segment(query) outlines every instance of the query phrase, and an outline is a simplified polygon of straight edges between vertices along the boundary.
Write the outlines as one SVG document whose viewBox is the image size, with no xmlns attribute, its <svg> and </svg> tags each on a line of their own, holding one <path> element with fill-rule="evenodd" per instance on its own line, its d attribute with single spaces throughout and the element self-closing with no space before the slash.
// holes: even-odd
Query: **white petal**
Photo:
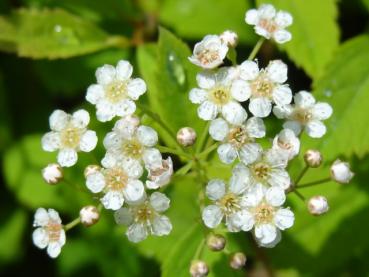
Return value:
<svg viewBox="0 0 369 277">
<path fill-rule="evenodd" d="M 293 19 L 290 13 L 282 11 L 278 11 L 274 19 L 276 23 L 280 28 L 284 28 L 292 24 L 293 20 Z"/>
<path fill-rule="evenodd" d="M 263 186 L 258 184 L 249 189 L 245 194 L 242 200 L 242 204 L 248 207 L 256 207 L 262 200 L 264 196 L 264 191 Z"/>
<path fill-rule="evenodd" d="M 94 193 L 98 193 L 102 191 L 105 186 L 105 179 L 104 175 L 100 172 L 96 172 L 87 176 L 86 181 L 86 185 L 89 190 Z"/>
<path fill-rule="evenodd" d="M 257 97 L 259 98 L 254 98 L 250 100 L 249 109 L 252 114 L 257 117 L 266 117 L 270 114 L 272 106 L 271 107 L 271 103 L 269 99 L 262 97 Z"/>
<path fill-rule="evenodd" d="M 232 84 L 231 89 L 231 93 L 233 98 L 240 102 L 243 102 L 249 99 L 251 95 L 251 90 L 250 86 L 246 81 L 242 80 L 235 80 Z"/>
<path fill-rule="evenodd" d="M 274 106 L 273 111 L 274 114 L 277 118 L 282 119 L 287 118 L 292 114 L 293 110 L 293 109 L 291 105 L 285 105 L 283 106 Z"/>
<path fill-rule="evenodd" d="M 264 152 L 264 155 L 265 159 L 272 167 L 276 169 L 280 168 L 284 168 L 286 167 L 288 162 L 288 158 L 286 152 L 279 149 L 275 149 L 271 148 Z"/>
<path fill-rule="evenodd" d="M 239 66 L 240 73 L 240 77 L 244 80 L 249 81 L 249 80 L 253 80 L 258 76 L 259 72 L 259 68 L 257 63 L 252 61 L 247 61 L 249 60 L 245 61 Z"/>
<path fill-rule="evenodd" d="M 255 223 L 254 219 L 252 214 L 246 210 L 241 210 L 241 211 L 236 213 L 230 217 L 230 221 L 232 224 L 238 228 L 242 229 L 244 231 L 250 231 L 253 227 Z"/>
<path fill-rule="evenodd" d="M 95 76 L 96 74 L 97 83 L 102 85 L 106 85 L 110 83 L 115 79 L 116 73 L 116 69 L 111 65 L 105 65 L 103 66 L 98 68 L 96 71 Z"/>
<path fill-rule="evenodd" d="M 225 120 L 221 118 L 217 118 L 217 119 L 211 121 L 211 123 L 209 129 L 209 133 L 212 138 L 217 141 L 223 141 L 226 137 L 228 135 L 229 129 L 228 124 Z"/>
<path fill-rule="evenodd" d="M 308 123 L 305 127 L 306 132 L 310 137 L 315 138 L 319 138 L 323 136 L 326 132 L 326 128 L 324 124 L 320 121 L 316 120 L 313 120 L 309 122 Z"/>
<path fill-rule="evenodd" d="M 61 224 L 61 220 L 59 214 L 56 210 L 52 209 L 48 209 L 48 214 L 50 219 L 55 222 Z"/>
<path fill-rule="evenodd" d="M 59 133 L 55 132 L 47 132 L 42 138 L 42 147 L 44 151 L 52 152 L 55 151 L 60 148 L 60 137 Z"/>
<path fill-rule="evenodd" d="M 130 178 L 137 179 L 141 177 L 143 173 L 143 168 L 139 160 L 136 160 L 131 158 L 125 157 L 124 157 L 119 160 L 119 163 Z"/>
<path fill-rule="evenodd" d="M 331 106 L 329 104 L 325 103 L 316 103 L 312 109 L 312 113 L 314 118 L 318 120 L 325 120 L 329 118 L 332 114 L 333 111 Z"/>
<path fill-rule="evenodd" d="M 207 91 L 202 89 L 195 88 L 191 90 L 189 96 L 190 101 L 195 104 L 200 104 L 206 100 L 208 99 L 208 93 Z"/>
<path fill-rule="evenodd" d="M 170 203 L 170 199 L 164 194 L 159 192 L 155 192 L 150 195 L 150 203 L 153 208 L 158 212 L 162 212 L 166 211 L 169 207 Z"/>
<path fill-rule="evenodd" d="M 240 194 L 244 192 L 250 185 L 250 172 L 248 168 L 241 164 L 239 164 L 234 167 L 232 171 L 232 175 L 229 182 L 229 190 L 234 193 L 236 194 Z"/>
<path fill-rule="evenodd" d="M 197 110 L 198 114 L 199 117 L 204 120 L 211 120 L 215 119 L 218 113 L 218 107 L 213 103 L 209 101 L 204 101 L 198 108 Z"/>
<path fill-rule="evenodd" d="M 57 242 L 52 242 L 48 245 L 47 250 L 47 252 L 50 257 L 52 258 L 56 258 L 60 254 L 61 250 L 61 245 Z"/>
<path fill-rule="evenodd" d="M 120 60 L 117 65 L 116 68 L 116 76 L 119 80 L 124 81 L 130 78 L 132 74 L 133 70 L 133 68 L 131 64 L 127 61 L 123 60 Z"/>
<path fill-rule="evenodd" d="M 65 128 L 69 120 L 69 115 L 63 111 L 61 110 L 56 110 L 50 115 L 49 119 L 49 123 L 51 130 L 56 131 L 60 131 Z"/>
<path fill-rule="evenodd" d="M 256 34 L 260 35 L 261 36 L 267 38 L 265 39 L 270 39 L 271 37 L 271 33 L 266 29 L 265 28 L 258 25 L 257 24 L 254 28 Z"/>
<path fill-rule="evenodd" d="M 127 236 L 129 240 L 136 243 L 146 239 L 146 238 L 148 234 L 146 227 L 143 223 L 135 223 L 131 225 L 130 225 L 126 233 Z"/>
<path fill-rule="evenodd" d="M 200 88 L 204 89 L 208 89 L 213 87 L 216 83 L 216 75 L 210 71 L 204 71 L 197 74 L 196 79 L 198 84 Z"/>
<path fill-rule="evenodd" d="M 273 169 L 269 177 L 268 182 L 271 186 L 275 186 L 283 189 L 284 190 L 288 189 L 290 187 L 291 183 L 290 177 L 287 171 L 280 169 Z"/>
<path fill-rule="evenodd" d="M 122 193 L 115 191 L 108 191 L 101 200 L 101 202 L 104 206 L 106 209 L 117 210 L 121 208 L 123 206 L 124 200 Z"/>
<path fill-rule="evenodd" d="M 82 135 L 79 146 L 81 151 L 88 152 L 92 151 L 96 146 L 97 144 L 98 139 L 95 131 L 88 130 Z"/>
<path fill-rule="evenodd" d="M 145 81 L 140 78 L 135 78 L 128 83 L 127 88 L 129 97 L 134 100 L 138 100 L 140 96 L 144 94 L 146 92 L 147 88 Z"/>
<path fill-rule="evenodd" d="M 269 4 L 262 4 L 259 8 L 258 10 L 259 14 L 260 17 L 264 19 L 271 19 L 275 17 L 276 13 L 276 11 L 273 5 Z"/>
<path fill-rule="evenodd" d="M 126 200 L 130 202 L 134 202 L 139 200 L 143 197 L 144 193 L 144 187 L 143 183 L 139 180 L 129 180 L 128 184 L 127 185 L 123 190 L 123 193 Z"/>
<path fill-rule="evenodd" d="M 117 156 L 110 152 L 106 152 L 105 156 L 104 157 L 101 161 L 102 166 L 106 168 L 110 168 L 114 167 L 117 163 Z"/>
<path fill-rule="evenodd" d="M 101 85 L 93 84 L 88 87 L 86 96 L 86 100 L 92 104 L 96 105 L 95 104 L 104 96 L 104 89 Z"/>
<path fill-rule="evenodd" d="M 266 132 L 265 126 L 262 119 L 256 117 L 252 117 L 246 121 L 246 130 L 249 136 L 255 138 L 261 138 L 265 136 Z"/>
<path fill-rule="evenodd" d="M 161 167 L 162 165 L 162 158 L 161 154 L 159 150 L 155 148 L 149 148 L 145 150 L 143 154 L 143 160 L 145 164 L 146 168 L 157 169 Z"/>
<path fill-rule="evenodd" d="M 270 187 L 266 192 L 265 197 L 267 202 L 271 205 L 276 207 L 280 206 L 285 202 L 286 198 L 286 197 L 285 193 L 283 189 L 279 187 Z"/>
<path fill-rule="evenodd" d="M 283 128 L 292 130 L 295 134 L 297 137 L 301 132 L 302 127 L 300 123 L 296 121 L 287 121 L 283 124 Z"/>
<path fill-rule="evenodd" d="M 46 210 L 47 209 L 42 208 L 38 208 L 35 213 L 34 217 L 34 221 L 33 225 L 36 226 L 43 226 L 47 225 L 47 224 L 49 220 L 49 216 Z"/>
<path fill-rule="evenodd" d="M 287 104 L 290 104 L 292 100 L 292 94 L 291 90 L 288 86 L 284 85 L 279 85 L 275 87 L 273 91 L 273 97 L 274 103 L 275 103 L 280 106 L 283 106 Z"/>
<path fill-rule="evenodd" d="M 76 163 L 78 159 L 77 153 L 75 150 L 71 149 L 61 149 L 58 154 L 57 159 L 59 164 L 63 167 L 70 167 L 76 164 Z"/>
<path fill-rule="evenodd" d="M 38 228 L 33 231 L 32 237 L 34 245 L 41 249 L 46 248 L 49 242 L 49 239 L 47 231 L 43 228 Z"/>
<path fill-rule="evenodd" d="M 154 218 L 153 225 L 153 232 L 156 236 L 160 236 L 167 235 L 171 232 L 172 228 L 172 225 L 168 217 L 164 216 L 158 216 Z"/>
<path fill-rule="evenodd" d="M 247 11 L 245 17 L 245 22 L 250 25 L 254 25 L 257 24 L 259 18 L 258 13 L 259 12 L 255 9 L 251 9 Z"/>
<path fill-rule="evenodd" d="M 229 123 L 234 124 L 242 124 L 247 118 L 247 114 L 245 110 L 239 103 L 235 101 L 232 101 L 222 107 L 222 114 L 223 116 Z"/>
<path fill-rule="evenodd" d="M 260 247 L 271 248 L 275 247 L 281 240 L 281 233 L 279 229 L 277 229 L 277 235 L 275 239 L 273 241 L 269 243 L 265 243 L 265 244 L 260 242 L 259 240 L 258 243 L 258 244 Z"/>
<path fill-rule="evenodd" d="M 137 128 L 137 137 L 141 144 L 142 144 L 148 147 L 152 147 L 153 146 L 157 143 L 158 139 L 158 135 L 156 131 L 152 128 L 147 126 L 143 126 L 143 125 Z"/>
<path fill-rule="evenodd" d="M 106 122 L 111 120 L 116 114 L 115 113 L 114 105 L 108 101 L 102 100 L 96 104 L 96 115 L 98 120 L 102 122 Z"/>
<path fill-rule="evenodd" d="M 220 223 L 223 217 L 223 214 L 221 210 L 218 206 L 214 205 L 210 205 L 205 207 L 202 213 L 202 218 L 203 220 L 205 225 L 210 228 L 214 228 L 218 226 Z"/>
<path fill-rule="evenodd" d="M 88 123 L 89 125 L 90 118 L 89 114 L 86 110 L 82 109 L 79 110 L 73 113 L 72 118 L 72 122 L 74 126 L 81 129 L 87 127 Z"/>
<path fill-rule="evenodd" d="M 294 99 L 295 105 L 296 105 L 303 108 L 308 108 L 315 104 L 315 100 L 314 96 L 310 93 L 306 91 L 301 91 L 294 95 Z"/>
<path fill-rule="evenodd" d="M 274 219 L 276 225 L 280 230 L 284 230 L 293 226 L 294 222 L 294 216 L 293 212 L 289 209 L 279 209 L 276 213 Z"/>
<path fill-rule="evenodd" d="M 277 231 L 275 226 L 271 224 L 262 224 L 255 226 L 255 236 L 258 241 L 263 244 L 268 244 L 272 242 L 276 239 L 277 235 Z"/>
<path fill-rule="evenodd" d="M 273 143 L 273 148 L 275 148 L 286 151 L 288 154 L 288 159 L 290 160 L 294 157 L 299 153 L 300 145 L 300 141 L 296 136 L 292 130 L 288 129 L 284 129 L 274 138 Z"/>
<path fill-rule="evenodd" d="M 223 163 L 228 164 L 232 163 L 237 157 L 237 150 L 229 143 L 225 143 L 227 144 L 222 144 L 218 147 L 217 151 L 220 159 Z"/>
<path fill-rule="evenodd" d="M 283 83 L 287 80 L 287 65 L 282 62 L 283 61 L 277 60 L 272 60 L 268 65 L 266 69 L 266 72 L 270 80 L 274 81 L 273 82 L 282 84 Z"/>
<path fill-rule="evenodd" d="M 225 184 L 222 180 L 218 179 L 214 179 L 209 181 L 206 187 L 206 194 L 208 198 L 214 201 L 219 199 L 223 197 L 225 194 L 225 189 L 226 191 Z"/>
<path fill-rule="evenodd" d="M 131 212 L 128 208 L 122 207 L 114 213 L 114 217 L 115 221 L 117 224 L 129 226 L 132 222 L 133 220 L 133 216 Z"/>
<path fill-rule="evenodd" d="M 292 37 L 291 33 L 285 30 L 277 30 L 277 31 L 273 33 L 274 40 L 278 43 L 282 44 L 283 43 L 290 41 L 292 38 Z"/>
<path fill-rule="evenodd" d="M 263 150 L 261 146 L 257 143 L 248 143 L 244 145 L 243 145 L 241 149 L 239 151 L 240 160 L 246 165 L 253 163 L 259 158 Z"/>
<path fill-rule="evenodd" d="M 125 99 L 113 106 L 114 108 L 114 114 L 122 117 L 132 115 L 136 110 L 136 106 L 135 102 L 129 99 Z"/>
<path fill-rule="evenodd" d="M 64 230 L 63 228 L 60 232 L 60 236 L 59 241 L 58 240 L 60 246 L 63 247 L 61 246 L 65 245 L 66 241 L 66 235 Z"/>
</svg>

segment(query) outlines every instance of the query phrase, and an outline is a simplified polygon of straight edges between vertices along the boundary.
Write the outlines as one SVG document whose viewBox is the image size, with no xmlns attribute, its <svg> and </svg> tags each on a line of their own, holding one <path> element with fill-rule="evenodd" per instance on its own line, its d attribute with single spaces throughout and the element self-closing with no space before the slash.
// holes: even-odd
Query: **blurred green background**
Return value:
<svg viewBox="0 0 369 277">
<path fill-rule="evenodd" d="M 218 34 L 229 28 L 239 34 L 238 59 L 239 63 L 247 57 L 257 40 L 252 28 L 244 23 L 245 10 L 263 2 L 236 0 L 0 0 L 0 149 L 2 170 L 0 174 L 0 276 L 82 276 L 188 276 L 188 267 L 202 236 L 197 197 L 200 185 L 191 175 L 175 182 L 166 190 L 172 201 L 169 214 L 174 226 L 173 232 L 167 237 L 149 239 L 137 245 L 128 242 L 121 227 L 117 227 L 112 219 L 112 213 L 105 211 L 99 224 L 88 229 L 81 226 L 67 233 L 67 243 L 56 260 L 50 259 L 45 252 L 35 248 L 31 241 L 33 213 L 37 207 L 50 207 L 59 210 L 65 223 L 76 217 L 81 206 L 97 202 L 86 193 L 84 186 L 83 167 L 94 162 L 90 155 L 81 154 L 79 164 L 66 172 L 67 178 L 73 180 L 77 187 L 62 183 L 56 186 L 45 185 L 39 172 L 46 164 L 55 160 L 55 154 L 41 152 L 40 136 L 48 130 L 48 116 L 56 108 L 72 111 L 80 107 L 87 108 L 93 116 L 95 108 L 83 101 L 87 86 L 95 81 L 94 73 L 97 67 L 107 63 L 114 64 L 120 59 L 129 59 L 135 66 L 134 75 L 144 77 L 150 91 L 139 101 L 144 102 L 176 131 L 180 127 L 190 125 L 200 132 L 204 125 L 196 116 L 195 107 L 187 99 L 187 93 L 194 86 L 197 69 L 187 61 L 192 46 L 206 34 Z M 246 268 L 238 272 L 229 269 L 226 254 L 205 252 L 203 257 L 210 265 L 212 276 L 369 276 L 369 241 L 368 237 L 369 221 L 369 127 L 369 35 L 368 30 L 369 0 L 270 0 L 276 7 L 291 12 L 295 22 L 289 29 L 293 35 L 293 40 L 280 48 L 269 42 L 264 44 L 258 56 L 259 62 L 264 67 L 270 59 L 280 58 L 289 65 L 289 83 L 294 92 L 303 89 L 312 90 L 318 99 L 329 102 L 334 107 L 334 116 L 327 122 L 328 132 L 322 140 L 315 140 L 302 136 L 303 150 L 312 147 L 321 149 L 326 162 L 323 168 L 310 171 L 303 180 L 307 182 L 327 176 L 330 163 L 337 157 L 350 161 L 356 175 L 350 185 L 327 184 L 302 191 L 306 197 L 321 194 L 327 196 L 331 209 L 327 215 L 316 218 L 308 214 L 304 204 L 294 195 L 289 196 L 288 202 L 296 213 L 296 222 L 293 228 L 284 233 L 282 241 L 275 249 L 257 249 L 246 233 L 227 235 L 229 251 L 244 251 L 248 257 Z M 211 177 L 229 177 L 229 167 L 223 166 L 214 155 L 214 166 L 209 169 Z M 93 118 L 90 128 L 97 130 L 100 141 L 114 123 L 100 124 Z M 281 127 L 281 123 L 272 119 L 267 121 L 270 139 Z M 174 143 L 145 115 L 143 121 L 157 128 L 164 144 Z M 291 165 L 291 175 L 296 176 L 303 165 L 300 158 Z M 101 158 L 104 152 L 100 143 L 96 154 Z M 175 160 L 175 164 L 178 168 L 182 162 Z"/>
</svg>

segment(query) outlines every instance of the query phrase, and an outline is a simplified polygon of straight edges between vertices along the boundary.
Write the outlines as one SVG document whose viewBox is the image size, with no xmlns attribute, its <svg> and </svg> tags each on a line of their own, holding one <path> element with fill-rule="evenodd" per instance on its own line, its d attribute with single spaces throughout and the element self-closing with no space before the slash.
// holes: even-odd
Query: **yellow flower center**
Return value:
<svg viewBox="0 0 369 277">
<path fill-rule="evenodd" d="M 255 97 L 264 97 L 270 99 L 272 98 L 272 93 L 274 88 L 274 84 L 270 80 L 264 71 L 262 70 L 254 81 L 251 82 L 251 87 L 252 95 Z"/>
<path fill-rule="evenodd" d="M 204 50 L 199 52 L 196 56 L 197 58 L 201 63 L 202 64 L 206 65 L 211 63 L 214 61 L 219 59 L 219 56 L 218 51 L 213 51 L 209 49 L 204 49 Z"/>
<path fill-rule="evenodd" d="M 246 131 L 243 127 L 238 126 L 231 129 L 228 136 L 228 141 L 233 145 L 238 148 L 239 148 L 245 144 L 248 143 L 253 142 L 253 139 L 249 137 Z"/>
<path fill-rule="evenodd" d="M 82 130 L 77 128 L 71 127 L 69 127 L 61 131 L 61 143 L 64 148 L 74 148 L 78 147 L 81 137 L 82 133 Z"/>
<path fill-rule="evenodd" d="M 260 20 L 258 25 L 262 28 L 269 32 L 270 33 L 271 33 L 275 32 L 278 28 L 277 24 L 273 21 L 275 20 L 266 19 L 262 19 Z"/>
<path fill-rule="evenodd" d="M 143 153 L 143 147 L 139 141 L 135 139 L 133 139 L 128 141 L 128 140 L 123 142 L 122 147 L 122 151 L 124 156 L 125 155 L 134 159 L 140 159 Z"/>
<path fill-rule="evenodd" d="M 60 237 L 60 234 L 62 229 L 62 225 L 54 221 L 50 220 L 46 226 L 45 228 L 48 235 L 49 241 L 51 242 L 55 242 L 59 241 Z"/>
<path fill-rule="evenodd" d="M 238 197 L 233 193 L 229 192 L 220 199 L 218 201 L 219 205 L 221 208 L 224 214 L 229 215 L 234 213 L 240 210 L 241 208 L 239 202 L 239 197 Z"/>
<path fill-rule="evenodd" d="M 254 209 L 253 213 L 255 218 L 256 224 L 269 223 L 273 220 L 275 211 L 274 207 L 266 203 L 262 203 Z"/>
<path fill-rule="evenodd" d="M 213 102 L 218 105 L 223 105 L 229 102 L 230 98 L 230 92 L 228 88 L 222 87 L 216 87 L 209 92 L 209 97 L 212 101 Z"/>
<path fill-rule="evenodd" d="M 154 219 L 155 213 L 155 212 L 148 203 L 146 203 L 137 208 L 135 215 L 136 215 L 135 220 L 135 221 L 144 222 L 151 221 Z"/>
<path fill-rule="evenodd" d="M 309 122 L 312 118 L 312 114 L 310 110 L 308 109 L 301 108 L 297 108 L 293 113 L 292 115 L 293 119 L 294 119 L 302 124 L 305 124 Z"/>
<path fill-rule="evenodd" d="M 108 190 L 119 191 L 120 191 L 124 188 L 125 188 L 128 182 L 128 177 L 126 173 L 123 169 L 119 168 L 112 168 L 110 169 L 106 169 L 105 172 L 105 179 L 107 186 Z"/>
<path fill-rule="evenodd" d="M 116 103 L 119 102 L 127 97 L 127 82 L 116 80 L 108 85 L 105 89 L 105 95 L 108 100 L 112 103 Z"/>
<path fill-rule="evenodd" d="M 268 164 L 261 162 L 251 166 L 252 173 L 255 179 L 256 179 L 259 181 L 266 181 L 267 177 L 268 178 L 271 168 Z"/>
</svg>

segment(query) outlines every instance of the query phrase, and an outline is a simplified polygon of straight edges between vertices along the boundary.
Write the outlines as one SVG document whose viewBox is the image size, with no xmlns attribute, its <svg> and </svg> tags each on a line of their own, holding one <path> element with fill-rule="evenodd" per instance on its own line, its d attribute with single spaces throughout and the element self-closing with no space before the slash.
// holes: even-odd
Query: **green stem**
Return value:
<svg viewBox="0 0 369 277">
<path fill-rule="evenodd" d="M 306 199 L 305 198 L 298 190 L 294 189 L 293 191 L 301 200 L 305 202 Z"/>
<path fill-rule="evenodd" d="M 182 176 L 186 174 L 192 167 L 194 162 L 193 161 L 192 159 L 191 161 L 190 161 L 182 167 L 176 171 L 176 174 L 175 172 L 174 177 L 177 176 Z"/>
<path fill-rule="evenodd" d="M 197 260 L 201 259 L 203 251 L 205 246 L 206 240 L 207 239 L 203 238 L 202 239 L 199 245 L 196 250 L 193 260 Z"/>
<path fill-rule="evenodd" d="M 262 45 L 265 40 L 263 37 L 259 39 L 257 43 L 254 47 L 248 58 L 248 60 L 253 60 L 256 56 Z"/>
<path fill-rule="evenodd" d="M 230 48 L 228 52 L 227 57 L 232 63 L 233 66 L 236 66 L 237 64 L 237 53 L 235 49 L 234 48 Z"/>
<path fill-rule="evenodd" d="M 306 165 L 301 172 L 295 181 L 293 185 L 296 187 L 298 186 L 298 184 L 306 173 L 308 171 L 309 167 L 309 166 Z"/>
<path fill-rule="evenodd" d="M 158 146 L 154 146 L 161 152 L 164 153 L 168 153 L 175 154 L 175 155 L 189 159 L 192 159 L 191 155 L 188 154 L 180 150 L 170 148 L 165 146 L 157 145 Z"/>
<path fill-rule="evenodd" d="M 331 181 L 331 178 L 329 177 L 324 179 L 319 180 L 304 184 L 300 185 L 297 187 L 298 189 L 303 188 L 309 187 L 317 185 Z"/>
<path fill-rule="evenodd" d="M 212 145 L 206 149 L 202 152 L 197 155 L 196 157 L 199 159 L 206 157 L 207 155 L 217 148 L 219 144 L 217 143 L 216 143 Z"/>
<path fill-rule="evenodd" d="M 77 225 L 81 222 L 80 219 L 80 217 L 79 217 L 75 219 L 69 223 L 64 226 L 64 230 L 67 231 L 71 229 Z"/>
<path fill-rule="evenodd" d="M 210 121 L 208 121 L 200 137 L 199 137 L 196 149 L 196 153 L 200 153 L 203 149 L 206 142 L 207 136 L 208 136 L 208 132 L 210 124 Z"/>
</svg>

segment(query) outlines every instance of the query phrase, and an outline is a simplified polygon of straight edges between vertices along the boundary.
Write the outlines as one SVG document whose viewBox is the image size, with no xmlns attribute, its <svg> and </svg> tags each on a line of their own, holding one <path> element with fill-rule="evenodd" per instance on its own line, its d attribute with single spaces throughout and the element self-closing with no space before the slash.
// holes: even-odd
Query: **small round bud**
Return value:
<svg viewBox="0 0 369 277">
<path fill-rule="evenodd" d="M 217 234 L 211 234 L 207 239 L 207 245 L 210 250 L 215 251 L 219 251 L 223 250 L 226 244 L 226 240 L 224 236 Z"/>
<path fill-rule="evenodd" d="M 85 168 L 84 173 L 84 175 L 87 179 L 87 175 L 88 176 L 99 171 L 102 168 L 98 165 L 89 165 Z"/>
<path fill-rule="evenodd" d="M 330 169 L 331 174 L 331 178 L 335 181 L 342 184 L 347 183 L 349 183 L 352 178 L 354 177 L 354 173 L 350 170 L 350 166 L 349 163 L 345 162 L 340 161 L 342 160 L 337 159 L 333 164 Z"/>
<path fill-rule="evenodd" d="M 198 260 L 194 260 L 196 261 L 192 261 L 190 269 L 190 273 L 192 277 L 203 277 L 208 275 L 209 271 L 209 269 L 207 265 L 204 261 Z"/>
<path fill-rule="evenodd" d="M 229 30 L 225 30 L 220 36 L 221 41 L 227 44 L 227 46 L 233 48 L 237 46 L 238 42 L 238 37 L 237 33 L 234 32 Z"/>
<path fill-rule="evenodd" d="M 129 115 L 125 117 L 125 120 L 134 126 L 136 126 L 136 127 L 140 125 L 140 121 L 139 117 L 138 117 L 134 115 Z"/>
<path fill-rule="evenodd" d="M 183 127 L 185 128 L 181 128 L 177 133 L 177 140 L 179 143 L 180 144 L 186 147 L 189 146 L 193 145 L 195 143 L 197 135 L 194 129 L 189 127 Z"/>
<path fill-rule="evenodd" d="M 323 196 L 314 196 L 308 200 L 308 209 L 311 215 L 320 215 L 326 213 L 329 209 L 329 207 L 327 199 Z"/>
<path fill-rule="evenodd" d="M 247 260 L 245 254 L 241 252 L 237 252 L 233 254 L 230 259 L 230 267 L 234 269 L 240 269 L 245 266 Z"/>
<path fill-rule="evenodd" d="M 49 184 L 56 184 L 62 180 L 63 178 L 63 172 L 62 168 L 59 164 L 55 163 L 53 163 L 46 166 L 46 167 L 42 169 L 42 176 L 46 183 L 47 182 Z"/>
<path fill-rule="evenodd" d="M 304 156 L 304 158 L 306 165 L 312 168 L 316 168 L 320 166 L 322 162 L 322 157 L 321 153 L 317 150 L 315 150 L 309 149 L 311 150 L 307 150 Z"/>
<path fill-rule="evenodd" d="M 81 223 L 87 227 L 91 226 L 98 222 L 100 215 L 98 209 L 94 206 L 91 205 L 83 207 L 80 211 L 80 217 Z"/>
</svg>

